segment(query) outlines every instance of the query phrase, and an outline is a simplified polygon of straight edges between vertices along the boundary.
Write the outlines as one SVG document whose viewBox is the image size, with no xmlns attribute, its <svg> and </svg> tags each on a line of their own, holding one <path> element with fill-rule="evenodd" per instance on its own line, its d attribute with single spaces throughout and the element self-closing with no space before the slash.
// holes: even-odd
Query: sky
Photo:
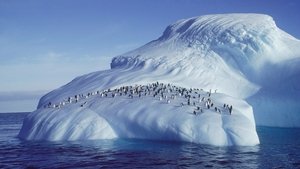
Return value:
<svg viewBox="0 0 300 169">
<path fill-rule="evenodd" d="M 110 62 L 113 57 L 134 49 L 152 40 L 157 39 L 168 25 L 180 19 L 209 14 L 232 13 L 261 13 L 271 15 L 279 27 L 300 40 L 300 21 L 299 17 L 300 1 L 293 0 L 178 0 L 55 0 L 0 0 L 0 112 L 32 111 L 36 108 L 39 98 L 44 94 L 67 83 L 76 77 L 91 72 L 109 69 Z"/>
</svg>

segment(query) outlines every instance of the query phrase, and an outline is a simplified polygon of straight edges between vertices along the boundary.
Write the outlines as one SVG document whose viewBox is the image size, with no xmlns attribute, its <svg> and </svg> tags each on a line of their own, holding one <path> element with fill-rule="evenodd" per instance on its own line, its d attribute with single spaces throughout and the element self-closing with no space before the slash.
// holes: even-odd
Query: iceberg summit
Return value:
<svg viewBox="0 0 300 169">
<path fill-rule="evenodd" d="M 265 126 L 300 127 L 299 105 L 300 97 L 299 79 L 300 71 L 300 41 L 279 29 L 270 16 L 259 14 L 219 14 L 217 15 L 208 15 L 181 20 L 168 26 L 161 37 L 141 47 L 127 53 L 114 57 L 111 63 L 111 69 L 95 72 L 78 77 L 67 84 L 46 94 L 40 99 L 37 110 L 28 114 L 24 121 L 19 137 L 26 140 L 47 140 L 51 141 L 126 138 L 191 142 L 221 146 L 239 145 L 244 146 L 250 146 L 259 144 L 259 139 L 256 132 L 256 124 Z"/>
</svg>

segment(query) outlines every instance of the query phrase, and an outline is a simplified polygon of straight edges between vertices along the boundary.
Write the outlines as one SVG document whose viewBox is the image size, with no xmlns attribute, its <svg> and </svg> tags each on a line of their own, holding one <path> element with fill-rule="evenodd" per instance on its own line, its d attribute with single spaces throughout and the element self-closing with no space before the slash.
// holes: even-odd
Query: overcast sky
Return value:
<svg viewBox="0 0 300 169">
<path fill-rule="evenodd" d="M 94 71 L 108 69 L 112 57 L 129 51 L 159 37 L 162 33 L 166 26 L 180 19 L 208 14 L 225 13 L 264 13 L 272 16 L 279 27 L 299 39 L 300 35 L 299 27 L 300 23 L 299 15 L 300 1 L 293 0 L 201 0 L 87 0 L 0 0 L 0 103 L 0 112 L 22 110 L 22 106 L 26 112 L 34 109 L 37 103 L 37 99 L 44 93 L 63 85 L 77 76 Z M 15 101 L 28 100 L 31 98 L 35 100 L 26 106 L 21 105 L 16 109 Z M 21 96 L 17 96 L 19 92 Z"/>
</svg>

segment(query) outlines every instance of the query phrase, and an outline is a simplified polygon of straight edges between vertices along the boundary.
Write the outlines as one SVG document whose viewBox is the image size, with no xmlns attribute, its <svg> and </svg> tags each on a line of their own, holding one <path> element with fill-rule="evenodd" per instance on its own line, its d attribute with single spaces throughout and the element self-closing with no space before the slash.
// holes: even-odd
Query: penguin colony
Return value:
<svg viewBox="0 0 300 169">
<path fill-rule="evenodd" d="M 173 85 L 156 82 L 157 83 L 153 83 L 145 85 L 123 86 L 113 89 L 109 89 L 101 91 L 90 92 L 86 94 L 79 94 L 66 98 L 62 101 L 58 103 L 54 103 L 50 102 L 46 105 L 44 105 L 44 108 L 57 108 L 59 109 L 69 104 L 75 104 L 80 102 L 80 108 L 86 105 L 88 101 L 88 98 L 97 96 L 103 98 L 111 98 L 122 97 L 125 99 L 140 99 L 144 97 L 151 97 L 156 100 L 167 104 L 171 104 L 174 102 L 175 106 L 181 106 L 179 107 L 188 106 L 193 106 L 194 108 L 192 114 L 197 115 L 201 113 L 206 109 L 210 109 L 218 113 L 223 114 L 227 114 L 231 115 L 233 110 L 232 106 L 225 103 L 222 105 L 215 105 L 211 97 L 212 93 L 211 90 L 208 92 L 203 91 L 203 89 L 190 88 L 190 89 Z M 178 105 L 178 100 L 180 100 L 180 105 Z"/>
</svg>

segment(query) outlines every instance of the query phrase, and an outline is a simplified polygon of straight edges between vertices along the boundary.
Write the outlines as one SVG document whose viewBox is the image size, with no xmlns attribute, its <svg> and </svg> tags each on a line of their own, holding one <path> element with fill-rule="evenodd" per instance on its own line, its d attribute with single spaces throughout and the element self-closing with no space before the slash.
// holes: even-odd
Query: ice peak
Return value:
<svg viewBox="0 0 300 169">
<path fill-rule="evenodd" d="M 258 29 L 275 28 L 276 25 L 272 17 L 262 14 L 218 14 L 214 15 L 207 15 L 185 19 L 180 20 L 168 26 L 165 30 L 163 34 L 159 39 L 168 39 L 179 35 L 188 39 L 191 38 L 202 38 L 201 34 L 202 35 L 216 35 L 221 33 L 227 30 L 253 29 L 257 30 Z"/>
<path fill-rule="evenodd" d="M 197 67 L 204 62 L 209 61 L 211 65 L 216 65 L 215 61 L 220 59 L 226 62 L 228 66 L 250 77 L 252 80 L 261 74 L 262 68 L 267 64 L 274 64 L 300 56 L 300 52 L 299 48 L 300 44 L 298 40 L 277 27 L 272 17 L 264 14 L 219 14 L 215 15 L 207 15 L 180 20 L 168 26 L 161 37 L 137 49 L 116 57 L 112 61 L 111 68 L 122 67 L 127 67 L 142 68 L 151 66 L 158 67 L 171 68 L 169 69 L 188 67 Z M 292 50 L 289 47 L 294 46 Z"/>
</svg>

